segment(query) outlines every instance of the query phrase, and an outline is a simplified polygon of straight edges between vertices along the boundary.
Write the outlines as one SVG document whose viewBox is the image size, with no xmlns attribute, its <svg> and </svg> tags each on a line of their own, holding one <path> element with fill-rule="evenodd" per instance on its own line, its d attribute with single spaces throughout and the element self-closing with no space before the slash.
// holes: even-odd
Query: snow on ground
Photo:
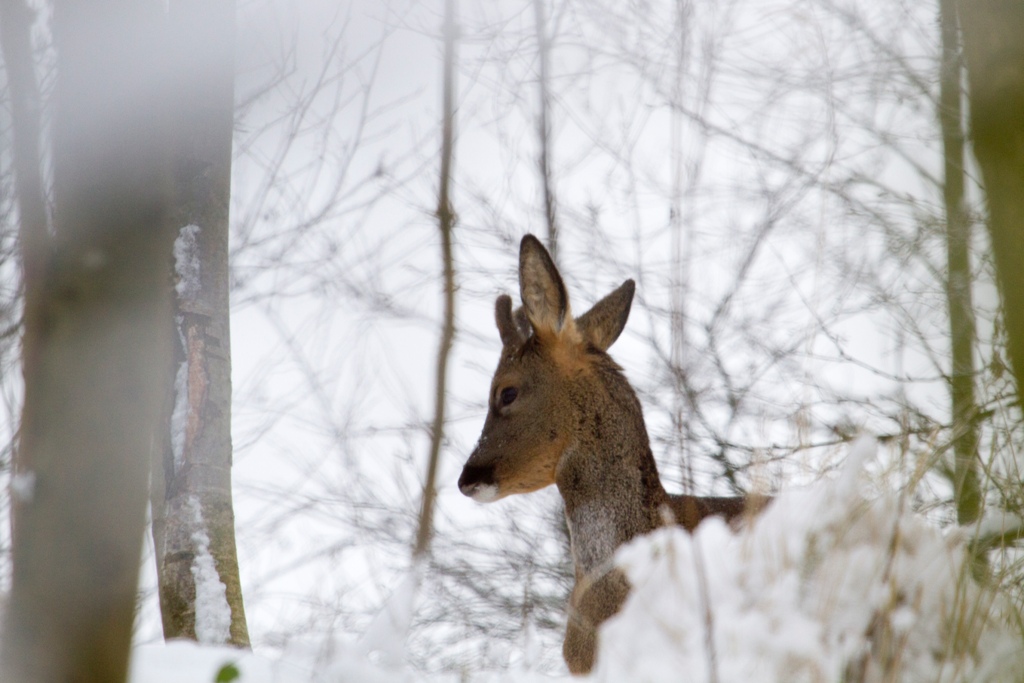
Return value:
<svg viewBox="0 0 1024 683">
<path fill-rule="evenodd" d="M 129 683 L 219 683 L 219 679 L 227 683 L 429 683 L 459 683 L 465 679 L 456 674 L 427 677 L 403 667 L 391 667 L 369 661 L 359 648 L 337 647 L 332 651 L 318 644 L 291 646 L 282 656 L 270 658 L 224 646 L 204 646 L 191 641 L 177 641 L 166 644 L 140 646 L 134 650 Z M 569 682 L 569 677 L 555 678 L 525 671 L 484 672 L 470 679 L 476 683 L 546 683 Z M 233 678 L 223 673 L 227 667 L 233 667 L 238 676 Z"/>
<path fill-rule="evenodd" d="M 966 576 L 964 534 L 945 534 L 911 511 L 899 493 L 886 493 L 870 500 L 863 498 L 865 462 L 874 455 L 874 440 L 862 439 L 855 444 L 838 479 L 781 494 L 747 529 L 737 535 L 718 519 L 703 523 L 692 537 L 678 529 L 663 529 L 620 550 L 617 559 L 635 587 L 622 611 L 601 631 L 601 649 L 594 677 L 600 681 L 679 681 L 679 671 L 687 671 L 689 680 L 782 682 L 860 680 L 928 681 L 1017 681 L 1022 663 L 1018 635 L 1003 627 L 997 615 L 1001 605 Z"/>
<path fill-rule="evenodd" d="M 1003 625 L 999 598 L 981 589 L 966 575 L 964 532 L 945 534 L 911 511 L 898 492 L 865 499 L 863 472 L 876 447 L 872 440 L 863 439 L 855 444 L 839 478 L 782 494 L 740 533 L 717 520 L 706 521 L 692 537 L 678 528 L 662 529 L 621 549 L 616 559 L 635 587 L 621 612 L 603 626 L 596 670 L 588 680 L 606 682 L 756 681 L 781 683 L 898 680 L 902 682 L 1017 681 L 1024 666 L 1019 635 Z M 403 666 L 405 635 L 415 604 L 419 574 L 414 567 L 363 641 L 350 645 L 316 642 L 294 644 L 277 658 L 184 643 L 136 648 L 131 683 L 214 683 L 222 666 L 234 662 L 240 683 L 413 683 L 427 679 Z M 485 683 L 536 683 L 563 680 L 524 670 L 476 673 L 469 680 Z M 454 675 L 429 678 L 434 683 L 465 680 Z"/>
<path fill-rule="evenodd" d="M 284 683 L 285 679 L 297 682 L 301 679 L 275 678 L 274 668 L 271 661 L 254 654 L 223 646 L 204 646 L 191 641 L 175 641 L 165 644 L 137 646 L 133 652 L 129 681 L 133 683 L 216 683 L 218 673 L 224 666 L 233 665 L 239 671 L 238 683 Z"/>
</svg>

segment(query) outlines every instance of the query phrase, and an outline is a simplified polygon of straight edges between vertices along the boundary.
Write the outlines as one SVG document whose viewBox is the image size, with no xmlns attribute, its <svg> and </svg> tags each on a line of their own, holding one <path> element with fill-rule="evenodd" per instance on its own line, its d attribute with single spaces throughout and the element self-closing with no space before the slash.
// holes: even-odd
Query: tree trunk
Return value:
<svg viewBox="0 0 1024 683">
<path fill-rule="evenodd" d="M 988 205 L 988 224 L 1007 334 L 1010 363 L 1017 386 L 1018 401 L 1024 409 L 1024 241 L 1024 38 L 1024 4 L 1018 0 L 960 0 L 958 4 L 967 69 L 973 151 L 981 169 Z"/>
<path fill-rule="evenodd" d="M 233 58 L 234 0 L 172 0 L 170 7 L 179 64 L 186 77 L 177 107 L 173 220 L 178 232 L 174 243 L 175 287 L 173 329 L 175 360 L 172 372 L 174 384 L 165 408 L 165 435 L 153 469 L 151 501 L 161 612 L 165 638 L 189 638 L 204 642 L 249 646 L 236 551 L 231 484 L 231 379 L 229 317 L 228 230 L 233 119 L 234 62 Z"/>
<path fill-rule="evenodd" d="M 26 281 L 25 334 L 23 344 L 24 397 L 15 496 L 19 499 L 10 602 L 6 611 L 2 654 L 4 682 L 120 682 L 126 677 L 136 596 L 152 438 L 158 423 L 171 353 L 164 325 L 169 315 L 166 255 L 170 246 L 167 216 L 169 177 L 165 102 L 153 84 L 167 74 L 165 20 L 160 3 L 135 0 L 99 0 L 89 3 L 56 0 L 53 12 L 57 107 L 53 121 L 54 232 L 51 251 L 41 272 Z"/>
<path fill-rule="evenodd" d="M 10 96 L 12 125 L 14 138 L 12 147 L 19 217 L 18 240 L 22 282 L 26 283 L 24 307 L 26 311 L 39 309 L 42 288 L 39 284 L 43 278 L 50 251 L 49 224 L 43 186 L 39 112 L 41 99 L 35 75 L 31 43 L 31 26 L 34 19 L 32 11 L 22 0 L 10 0 L 0 3 L 0 31 L 2 35 L 3 56 Z M 15 481 L 25 481 L 22 477 L 31 475 L 17 448 L 13 451 L 12 466 Z M 12 500 L 10 521 L 12 539 L 16 536 L 21 504 L 16 495 Z M 38 345 L 29 333 L 23 337 L 23 348 L 35 349 Z"/>
<path fill-rule="evenodd" d="M 943 140 L 944 162 L 944 201 L 946 217 L 947 273 L 946 285 L 950 327 L 952 371 L 950 380 L 954 461 L 954 492 L 958 522 L 967 525 L 976 519 L 980 511 L 981 498 L 978 479 L 978 438 L 976 424 L 974 345 L 975 330 L 970 259 L 971 226 L 964 204 L 964 140 L 961 118 L 962 84 L 958 25 L 954 0 L 939 0 L 942 50 L 939 113 Z"/>
</svg>

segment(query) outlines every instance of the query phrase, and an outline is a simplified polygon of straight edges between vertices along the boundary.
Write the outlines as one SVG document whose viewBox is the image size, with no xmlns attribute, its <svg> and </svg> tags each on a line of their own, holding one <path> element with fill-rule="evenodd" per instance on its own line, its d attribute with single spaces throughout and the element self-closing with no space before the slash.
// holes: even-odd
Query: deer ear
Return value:
<svg viewBox="0 0 1024 683">
<path fill-rule="evenodd" d="M 519 306 L 513 313 L 513 317 L 524 342 L 529 337 L 532 331 L 531 323 L 530 322 L 525 309 L 523 306 Z"/>
<path fill-rule="evenodd" d="M 549 254 L 537 238 L 527 233 L 521 241 L 519 273 L 521 295 L 527 317 L 536 334 L 543 336 L 549 334 L 560 335 L 567 321 L 571 322 L 569 303 L 564 284 Z"/>
<path fill-rule="evenodd" d="M 512 309 L 512 299 L 507 295 L 502 295 L 497 298 L 495 306 L 495 321 L 504 347 L 519 347 L 527 337 L 528 333 L 523 330 L 521 308 L 514 315 Z"/>
<path fill-rule="evenodd" d="M 589 311 L 576 319 L 576 325 L 583 339 L 602 351 L 606 351 L 616 340 L 623 330 L 628 319 L 635 290 L 635 282 L 631 279 L 626 281 L 614 291 L 595 304 Z"/>
</svg>

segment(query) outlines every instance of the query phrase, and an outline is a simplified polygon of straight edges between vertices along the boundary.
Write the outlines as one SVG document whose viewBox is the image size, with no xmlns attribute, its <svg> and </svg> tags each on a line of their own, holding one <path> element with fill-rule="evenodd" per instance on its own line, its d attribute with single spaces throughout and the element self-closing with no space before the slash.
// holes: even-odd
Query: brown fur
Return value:
<svg viewBox="0 0 1024 683">
<path fill-rule="evenodd" d="M 744 498 L 710 498 L 670 495 L 662 487 L 649 442 L 639 400 L 617 364 L 605 353 L 625 327 L 635 287 L 629 280 L 580 317 L 573 320 L 563 281 L 542 244 L 529 234 L 522 241 L 520 255 L 520 285 L 524 308 L 514 313 L 508 296 L 498 297 L 495 317 L 504 347 L 491 386 L 488 413 L 479 442 L 465 465 L 459 484 L 465 494 L 486 502 L 516 493 L 527 493 L 555 483 L 564 499 L 576 576 L 562 655 L 575 674 L 591 671 L 596 650 L 597 626 L 619 610 L 630 588 L 624 575 L 612 566 L 612 555 L 619 546 L 662 525 L 668 515 L 691 532 L 707 516 L 719 515 L 733 521 L 751 507 Z M 514 400 L 506 401 L 509 390 L 515 390 Z"/>
</svg>

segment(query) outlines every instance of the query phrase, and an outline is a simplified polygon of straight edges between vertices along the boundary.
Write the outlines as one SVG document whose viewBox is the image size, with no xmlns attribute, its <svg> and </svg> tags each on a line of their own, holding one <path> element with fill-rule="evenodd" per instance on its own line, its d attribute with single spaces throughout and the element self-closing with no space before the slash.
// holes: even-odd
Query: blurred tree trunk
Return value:
<svg viewBox="0 0 1024 683">
<path fill-rule="evenodd" d="M 32 12 L 23 0 L 12 0 L 0 3 L 0 22 L 4 63 L 10 95 L 12 125 L 14 136 L 12 147 L 19 217 L 18 240 L 22 282 L 26 283 L 24 310 L 37 310 L 42 289 L 37 283 L 43 278 L 50 248 L 49 227 L 41 167 L 40 138 L 40 94 L 34 71 L 31 37 Z M 29 468 L 21 461 L 20 449 L 13 450 L 12 465 L 15 481 L 24 481 L 23 476 L 31 476 Z M 16 495 L 11 502 L 11 536 L 16 537 L 21 505 Z M 23 348 L 35 348 L 37 344 L 28 333 L 36 331 L 34 327 L 27 330 L 23 340 Z"/>
<path fill-rule="evenodd" d="M 154 454 L 151 500 L 161 611 L 165 638 L 189 638 L 204 642 L 249 646 L 237 561 L 231 486 L 232 445 L 230 430 L 231 405 L 228 246 L 234 91 L 234 0 L 171 0 L 170 15 L 175 37 L 177 67 L 184 76 L 176 112 L 173 221 L 177 231 L 173 254 L 175 268 L 173 389 L 165 406 L 163 448 Z"/>
<path fill-rule="evenodd" d="M 942 132 L 944 160 L 944 182 L 943 189 L 946 220 L 947 271 L 946 286 L 951 338 L 952 371 L 950 381 L 954 462 L 954 490 L 958 523 L 967 524 L 976 519 L 980 511 L 981 498 L 978 479 L 978 438 L 976 420 L 974 347 L 975 329 L 970 258 L 971 225 L 964 204 L 964 142 L 961 101 L 962 95 L 960 45 L 955 0 L 939 0 L 942 61 L 940 79 L 939 117 Z"/>
<path fill-rule="evenodd" d="M 67 682 L 117 683 L 126 677 L 143 533 L 150 450 L 166 386 L 170 349 L 165 325 L 170 313 L 167 283 L 169 165 L 166 108 L 157 84 L 166 76 L 166 18 L 157 0 L 98 0 L 88 3 L 57 0 L 53 6 L 53 36 L 56 54 L 56 107 L 52 130 L 54 230 L 40 271 L 27 272 L 23 348 L 24 395 L 15 494 L 19 500 L 10 601 L 5 616 L 2 659 L 4 683 Z"/>
<path fill-rule="evenodd" d="M 1019 403 L 1024 408 L 1024 264 L 1024 37 L 1024 4 L 1018 0 L 960 0 L 958 4 L 967 69 L 971 131 L 974 153 L 981 170 L 988 206 L 988 223 L 1008 340 L 1009 357 L 1016 383 Z"/>
</svg>

